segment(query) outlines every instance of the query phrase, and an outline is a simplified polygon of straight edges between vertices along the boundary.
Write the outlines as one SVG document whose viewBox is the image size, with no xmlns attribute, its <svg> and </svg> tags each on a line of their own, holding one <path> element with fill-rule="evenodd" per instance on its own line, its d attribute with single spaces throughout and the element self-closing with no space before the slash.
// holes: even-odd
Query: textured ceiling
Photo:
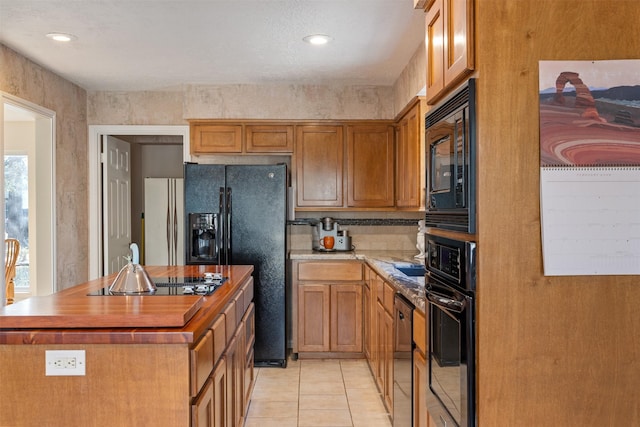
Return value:
<svg viewBox="0 0 640 427">
<path fill-rule="evenodd" d="M 413 0 L 253 0 L 167 0 L 0 0 L 0 43 L 88 90 L 128 91 L 177 89 L 184 84 L 317 84 L 392 85 L 424 38 L 424 12 L 413 9 Z M 334 38 L 330 44 L 318 47 L 304 43 L 301 38 L 312 33 L 324 33 Z M 55 43 L 44 36 L 50 32 L 73 33 L 78 39 L 66 44 Z"/>
</svg>

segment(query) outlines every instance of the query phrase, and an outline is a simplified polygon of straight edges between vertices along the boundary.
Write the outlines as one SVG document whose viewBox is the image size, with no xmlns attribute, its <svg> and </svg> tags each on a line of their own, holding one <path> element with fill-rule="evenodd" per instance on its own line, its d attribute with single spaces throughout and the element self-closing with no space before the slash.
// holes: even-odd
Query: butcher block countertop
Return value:
<svg viewBox="0 0 640 427">
<path fill-rule="evenodd" d="M 241 285 L 252 276 L 253 266 L 144 266 L 150 277 L 182 277 L 201 276 L 206 272 L 219 272 L 229 279 L 210 296 L 182 295 L 136 295 L 90 296 L 86 294 L 108 287 L 115 278 L 115 274 L 84 283 L 48 296 L 34 297 L 0 308 L 0 344 L 79 344 L 83 343 L 106 344 L 168 344 L 193 343 L 206 329 Z"/>
</svg>

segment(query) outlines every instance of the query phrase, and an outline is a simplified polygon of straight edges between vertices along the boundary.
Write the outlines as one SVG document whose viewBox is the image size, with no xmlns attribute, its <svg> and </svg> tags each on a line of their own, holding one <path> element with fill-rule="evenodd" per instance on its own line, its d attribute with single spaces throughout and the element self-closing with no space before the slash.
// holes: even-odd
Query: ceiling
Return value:
<svg viewBox="0 0 640 427">
<path fill-rule="evenodd" d="M 179 90 L 184 84 L 291 84 L 392 85 L 424 39 L 424 12 L 413 9 L 413 0 L 84 0 L 0 0 L 0 43 L 89 91 Z M 334 40 L 323 46 L 312 46 L 302 41 L 303 37 L 315 33 L 329 34 Z M 65 44 L 52 41 L 44 36 L 52 31 L 74 34 L 78 39 Z"/>
</svg>

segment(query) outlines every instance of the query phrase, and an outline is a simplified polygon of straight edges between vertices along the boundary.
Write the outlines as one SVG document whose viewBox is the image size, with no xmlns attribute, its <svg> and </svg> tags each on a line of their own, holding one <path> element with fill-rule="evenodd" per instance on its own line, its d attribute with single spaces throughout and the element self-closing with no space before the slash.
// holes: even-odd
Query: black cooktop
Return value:
<svg viewBox="0 0 640 427">
<path fill-rule="evenodd" d="M 111 296 L 134 295 L 200 295 L 205 296 L 213 294 L 217 289 L 225 283 L 228 278 L 224 277 L 220 280 L 206 280 L 202 277 L 172 277 L 159 277 L 151 278 L 158 289 L 154 292 L 149 292 L 125 294 L 119 293 L 111 293 L 108 287 L 86 294 L 92 296 Z"/>
</svg>

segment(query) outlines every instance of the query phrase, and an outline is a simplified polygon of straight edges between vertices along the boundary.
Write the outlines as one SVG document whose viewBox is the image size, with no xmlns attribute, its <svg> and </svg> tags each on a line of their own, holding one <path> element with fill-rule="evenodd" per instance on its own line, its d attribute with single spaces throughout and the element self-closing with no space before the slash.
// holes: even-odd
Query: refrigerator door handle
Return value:
<svg viewBox="0 0 640 427">
<path fill-rule="evenodd" d="M 226 229 L 226 220 L 224 215 L 226 215 L 226 187 L 219 187 L 219 215 L 217 220 L 219 227 L 219 231 L 216 237 L 216 241 L 218 249 L 217 254 L 217 260 L 218 264 L 222 264 L 226 263 L 226 246 L 227 248 L 226 239 L 227 232 Z"/>
<path fill-rule="evenodd" d="M 178 224 L 177 219 L 178 215 L 177 208 L 177 180 L 173 179 L 172 203 L 173 209 L 173 239 L 172 262 L 170 265 L 178 265 Z"/>
<path fill-rule="evenodd" d="M 170 209 L 171 205 L 171 195 L 170 180 L 167 180 L 167 196 L 166 205 L 167 209 L 166 214 L 166 234 L 167 254 L 168 258 L 167 261 L 170 266 L 171 263 L 170 261 L 171 257 L 171 235 L 170 224 L 171 213 Z"/>
<path fill-rule="evenodd" d="M 231 265 L 232 261 L 231 257 L 232 253 L 231 249 L 232 247 L 232 231 L 231 226 L 232 204 L 232 197 L 231 188 L 227 186 L 226 195 L 226 208 L 225 212 L 226 226 L 226 235 L 225 258 L 225 265 Z"/>
</svg>

